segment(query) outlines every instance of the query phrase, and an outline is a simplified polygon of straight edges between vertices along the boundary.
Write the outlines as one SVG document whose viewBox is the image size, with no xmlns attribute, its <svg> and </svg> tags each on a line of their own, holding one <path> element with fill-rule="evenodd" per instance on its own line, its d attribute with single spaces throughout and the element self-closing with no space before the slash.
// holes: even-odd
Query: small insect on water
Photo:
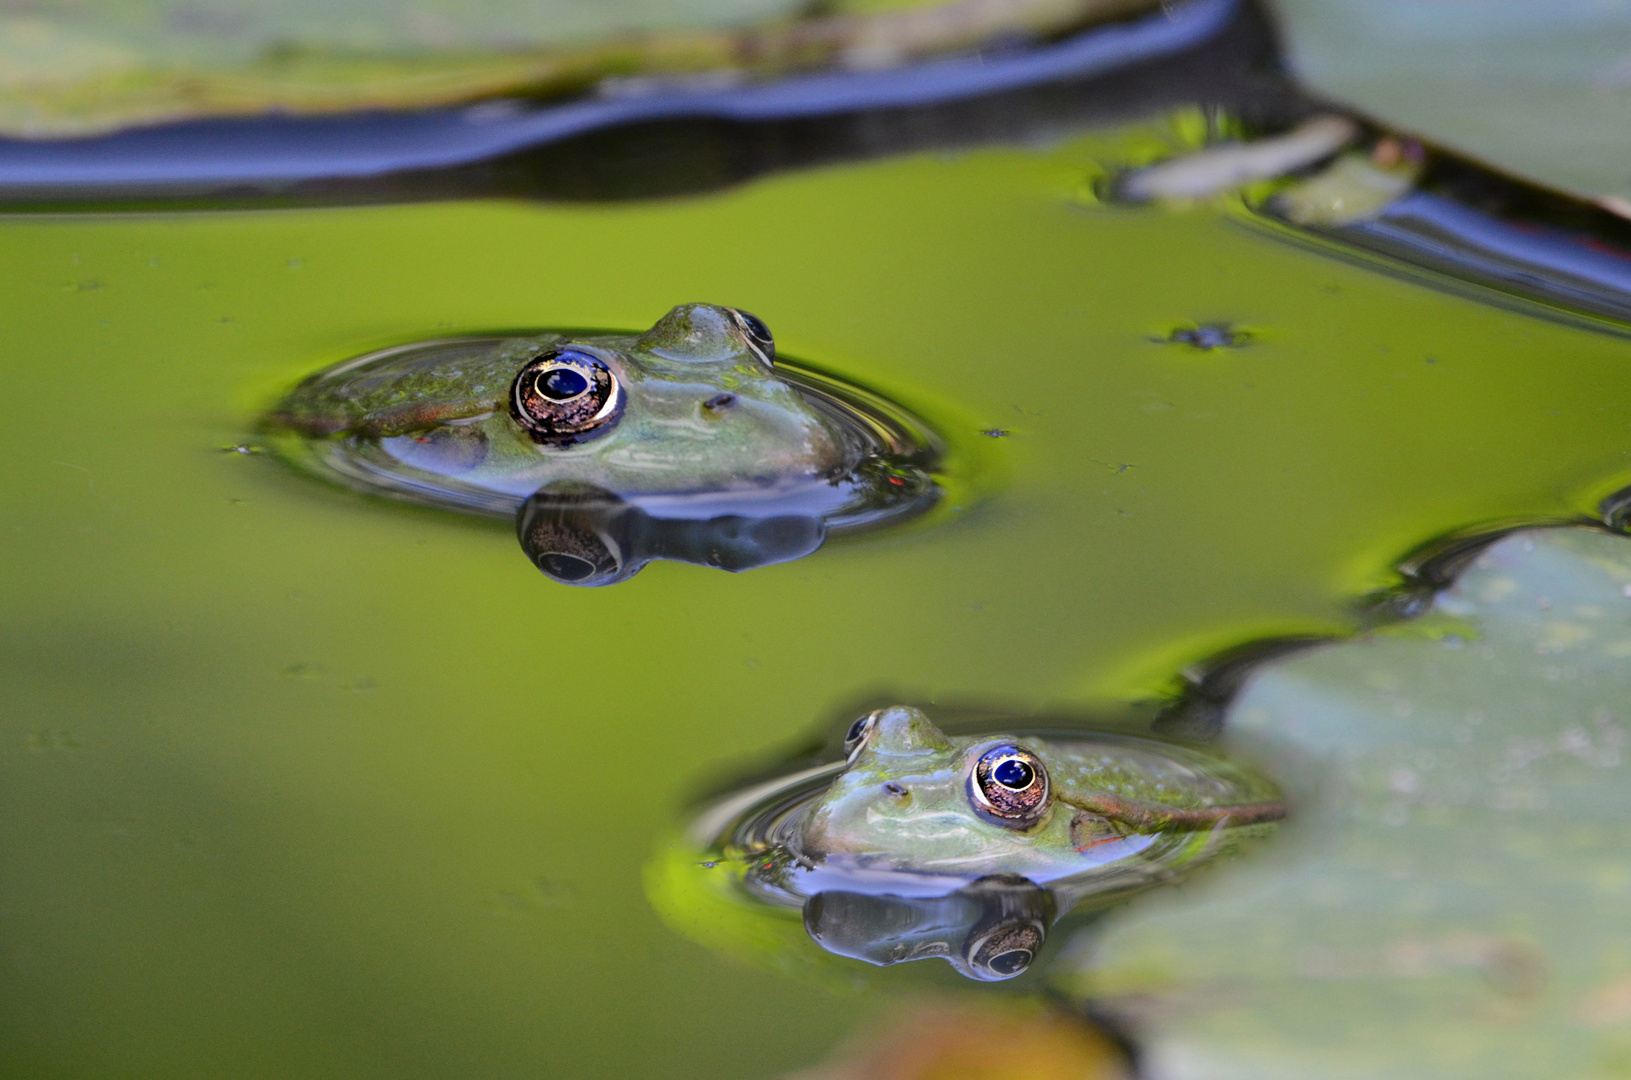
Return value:
<svg viewBox="0 0 1631 1080">
<path fill-rule="evenodd" d="M 1235 349 L 1242 348 L 1251 343 L 1252 335 L 1225 322 L 1217 322 L 1174 328 L 1165 338 L 1152 338 L 1156 343 L 1186 345 L 1201 351 L 1210 351 L 1221 348 Z"/>
</svg>

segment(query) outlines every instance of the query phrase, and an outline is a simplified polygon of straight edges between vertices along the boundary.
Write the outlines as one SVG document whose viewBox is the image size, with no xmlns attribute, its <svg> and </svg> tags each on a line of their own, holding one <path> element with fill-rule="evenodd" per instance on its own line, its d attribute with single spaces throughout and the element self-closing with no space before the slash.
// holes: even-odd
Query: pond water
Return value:
<svg viewBox="0 0 1631 1080">
<path fill-rule="evenodd" d="M 3 1070 L 14 1076 L 628 1076 L 776 1076 L 815 1063 L 882 1005 L 927 986 L 971 994 L 943 964 L 872 968 L 834 957 L 820 979 L 702 946 L 667 927 L 648 902 L 642 872 L 699 793 L 740 769 L 832 733 L 879 699 L 1035 714 L 1111 712 L 1168 688 L 1183 665 L 1250 638 L 1353 630 L 1357 596 L 1391 582 L 1396 559 L 1428 538 L 1475 523 L 1584 514 L 1631 477 L 1624 339 L 1424 286 L 1293 244 L 1218 206 L 1181 210 L 1100 206 L 1089 179 L 1172 133 L 1162 119 L 1043 146 L 915 156 L 771 177 L 734 190 L 673 200 L 580 206 L 481 201 L 361 208 L 15 217 L 0 221 L 8 269 L 0 300 L 8 379 L 0 699 L 0 1024 Z M 443 336 L 567 326 L 639 329 L 688 300 L 742 306 L 772 325 L 780 351 L 904 403 L 947 439 L 956 497 L 930 518 L 739 575 L 663 561 L 611 589 L 552 584 L 516 553 L 512 529 L 324 487 L 256 449 L 255 418 L 302 375 L 370 350 Z M 1219 323 L 1242 331 L 1241 348 L 1196 348 L 1181 332 Z M 1034 971 L 1003 987 L 1036 990 Z"/>
</svg>

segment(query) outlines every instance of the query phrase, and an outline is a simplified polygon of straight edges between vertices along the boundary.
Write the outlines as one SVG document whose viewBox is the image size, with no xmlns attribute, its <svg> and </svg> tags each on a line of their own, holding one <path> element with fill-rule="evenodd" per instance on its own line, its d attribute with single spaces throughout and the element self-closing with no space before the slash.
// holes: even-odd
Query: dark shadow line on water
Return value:
<svg viewBox="0 0 1631 1080">
<path fill-rule="evenodd" d="M 1412 189 L 1368 219 L 1345 225 L 1295 225 L 1276 214 L 1273 197 L 1248 207 L 1247 226 L 1354 265 L 1515 313 L 1616 336 L 1631 336 L 1631 222 L 1591 203 L 1504 174 L 1455 153 L 1432 148 L 1423 174 Z"/>
</svg>

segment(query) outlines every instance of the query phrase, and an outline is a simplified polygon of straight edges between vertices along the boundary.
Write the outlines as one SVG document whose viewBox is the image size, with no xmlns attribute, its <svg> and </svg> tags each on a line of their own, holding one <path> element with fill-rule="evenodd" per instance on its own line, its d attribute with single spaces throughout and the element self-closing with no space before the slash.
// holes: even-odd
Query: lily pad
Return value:
<svg viewBox="0 0 1631 1080">
<path fill-rule="evenodd" d="M 509 95 L 550 96 L 579 92 L 610 79 L 687 78 L 729 80 L 826 67 L 877 68 L 1002 41 L 1056 35 L 1076 27 L 1155 8 L 1155 0 L 830 0 L 814 5 L 788 0 L 527 0 L 410 0 L 354 0 L 337 4 L 306 0 L 46 0 L 0 13 L 0 135 L 58 136 L 102 132 L 130 125 L 205 117 L 427 107 Z"/>
<path fill-rule="evenodd" d="M 1631 185 L 1631 53 L 1627 49 L 1631 0 L 1436 0 L 1272 0 L 1282 28 L 1289 68 L 1310 88 L 1393 127 L 1459 151 L 1534 182 L 1630 209 Z"/>
<path fill-rule="evenodd" d="M 1631 729 L 1631 538 L 1595 529 L 1564 527 L 1514 532 L 1485 550 L 1422 616 L 1404 625 L 1267 663 L 1251 677 L 1226 714 L 1230 738 L 1274 759 L 1297 802 L 1279 848 L 1113 917 L 1102 939 L 1077 938 L 1058 977 L 1075 991 L 1125 1015 L 1144 1048 L 1147 1075 L 1158 1080 L 1299 1077 L 1472 1078 L 1619 1075 L 1631 1045 L 1631 937 L 1624 914 L 1631 888 L 1631 785 L 1626 784 L 1627 734 Z"/>
</svg>

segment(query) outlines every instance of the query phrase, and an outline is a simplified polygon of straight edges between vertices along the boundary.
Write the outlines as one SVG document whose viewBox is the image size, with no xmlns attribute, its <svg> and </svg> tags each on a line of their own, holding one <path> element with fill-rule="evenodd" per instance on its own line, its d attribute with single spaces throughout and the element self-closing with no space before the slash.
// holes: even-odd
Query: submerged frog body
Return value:
<svg viewBox="0 0 1631 1080">
<path fill-rule="evenodd" d="M 803 864 L 866 871 L 904 871 L 974 878 L 999 873 L 1044 882 L 1128 862 L 1170 861 L 1174 841 L 1213 837 L 1233 828 L 1276 821 L 1285 813 L 1276 788 L 1225 760 L 1169 744 L 1106 735 L 1067 740 L 1002 736 L 956 738 L 945 735 L 920 710 L 895 706 L 856 720 L 848 735 L 849 762 L 830 787 L 788 824 L 787 846 Z"/>
<path fill-rule="evenodd" d="M 532 337 L 451 339 L 386 350 L 321 371 L 299 385 L 266 419 L 288 457 L 326 477 L 371 492 L 468 513 L 517 517 L 521 541 L 535 563 L 557 580 L 597 585 L 624 579 L 651 558 L 672 558 L 736 569 L 798 557 L 819 546 L 828 529 L 870 524 L 928 507 L 935 497 L 929 446 L 889 418 L 868 414 L 840 385 L 778 363 L 772 334 L 756 317 L 709 303 L 677 306 L 643 334 L 543 334 Z M 758 519 L 797 519 L 802 529 L 789 541 L 743 545 L 731 539 Z M 629 533 L 628 520 L 638 520 L 634 542 L 588 543 L 589 534 Z M 581 519 L 591 506 L 599 518 L 561 527 L 562 513 Z"/>
</svg>

